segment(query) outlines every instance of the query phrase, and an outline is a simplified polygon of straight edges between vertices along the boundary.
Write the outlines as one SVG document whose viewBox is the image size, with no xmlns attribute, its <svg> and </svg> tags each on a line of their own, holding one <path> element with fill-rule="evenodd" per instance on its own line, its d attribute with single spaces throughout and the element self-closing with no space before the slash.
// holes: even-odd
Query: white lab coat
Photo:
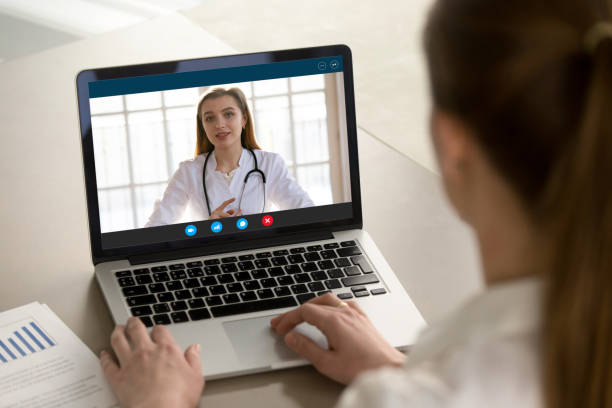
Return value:
<svg viewBox="0 0 612 408">
<path fill-rule="evenodd" d="M 161 200 L 157 200 L 152 213 L 145 227 L 166 225 L 178 222 L 189 205 L 194 220 L 204 220 L 209 218 L 202 182 L 203 166 L 208 152 L 189 160 L 181 162 L 179 167 L 170 180 Z M 285 210 L 315 206 L 308 195 L 291 176 L 280 154 L 254 149 L 259 169 L 263 171 L 266 177 L 265 192 L 265 212 L 271 211 L 274 203 L 279 210 Z M 208 161 L 206 172 L 206 184 L 211 212 L 227 200 L 235 196 L 235 201 L 226 207 L 226 211 L 230 209 L 238 210 L 240 196 L 246 174 L 254 168 L 254 159 L 248 150 L 243 149 L 237 169 L 229 186 L 221 172 L 216 170 L 217 164 L 214 153 Z M 243 215 L 261 213 L 264 200 L 262 179 L 258 173 L 252 173 L 244 190 L 241 208 Z"/>
<path fill-rule="evenodd" d="M 366 372 L 360 375 L 343 394 L 336 408 L 466 408 L 485 407 L 508 408 L 543 408 L 543 403 L 540 370 L 540 341 L 542 285 L 539 279 L 530 277 L 496 284 L 441 322 L 425 329 L 410 352 L 405 366 L 401 368 L 385 368 Z"/>
</svg>

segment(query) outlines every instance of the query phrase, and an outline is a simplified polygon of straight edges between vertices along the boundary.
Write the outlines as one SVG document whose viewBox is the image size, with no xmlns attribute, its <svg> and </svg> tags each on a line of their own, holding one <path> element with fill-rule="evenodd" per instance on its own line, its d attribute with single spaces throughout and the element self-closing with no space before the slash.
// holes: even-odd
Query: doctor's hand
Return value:
<svg viewBox="0 0 612 408">
<path fill-rule="evenodd" d="M 225 211 L 225 207 L 230 204 L 236 200 L 236 198 L 230 198 L 222 203 L 221 205 L 212 212 L 209 218 L 210 219 L 227 218 L 225 217 L 240 216 L 242 213 L 241 209 L 237 211 L 232 209 Z"/>
<path fill-rule="evenodd" d="M 350 384 L 361 372 L 387 365 L 401 366 L 405 360 L 405 356 L 389 344 L 375 328 L 365 313 L 356 303 L 351 301 L 343 302 L 333 294 L 328 293 L 322 296 L 315 298 L 293 310 L 278 316 L 271 320 L 271 327 L 281 334 L 285 334 L 285 342 L 287 346 L 311 362 L 319 372 L 341 383 Z M 291 330 L 304 321 L 316 326 L 326 337 L 329 345 L 329 350 L 321 348 L 309 338 Z"/>
<path fill-rule="evenodd" d="M 131 316 L 126 326 L 118 325 L 111 335 L 111 344 L 119 361 L 119 366 L 107 351 L 102 351 L 100 361 L 105 374 L 120 403 L 122 408 L 146 407 L 150 408 L 163 407 L 193 408 L 198 404 L 204 384 L 199 354 L 200 350 L 199 345 L 192 345 L 183 353 L 165 326 L 154 326 L 150 337 L 143 323 L 137 318 Z"/>
</svg>

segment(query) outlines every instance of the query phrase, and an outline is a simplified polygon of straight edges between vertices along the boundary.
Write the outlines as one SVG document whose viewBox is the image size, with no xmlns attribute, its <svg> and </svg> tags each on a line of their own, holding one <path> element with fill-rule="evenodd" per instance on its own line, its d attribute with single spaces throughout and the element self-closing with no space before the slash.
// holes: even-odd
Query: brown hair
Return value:
<svg viewBox="0 0 612 408">
<path fill-rule="evenodd" d="M 251 149 L 261 149 L 257 143 L 255 135 L 252 116 L 248 107 L 246 98 L 244 94 L 239 88 L 234 87 L 229 89 L 219 88 L 212 89 L 204 94 L 198 103 L 196 117 L 196 141 L 195 156 L 212 151 L 215 148 L 208 138 L 204 129 L 201 114 L 201 109 L 204 102 L 209 99 L 222 97 L 228 95 L 233 97 L 246 120 L 246 123 L 241 133 L 241 143 L 244 148 Z"/>
<path fill-rule="evenodd" d="M 437 108 L 455 115 L 471 128 L 478 142 L 499 172 L 516 191 L 536 223 L 553 238 L 554 259 L 548 270 L 544 271 L 545 289 L 541 344 L 543 396 L 548 408 L 612 407 L 612 165 L 612 38 L 604 38 L 593 51 L 584 46 L 586 34 L 599 21 L 611 21 L 610 8 L 606 1 L 549 0 L 438 0 L 430 14 L 424 37 L 433 101 Z"/>
</svg>

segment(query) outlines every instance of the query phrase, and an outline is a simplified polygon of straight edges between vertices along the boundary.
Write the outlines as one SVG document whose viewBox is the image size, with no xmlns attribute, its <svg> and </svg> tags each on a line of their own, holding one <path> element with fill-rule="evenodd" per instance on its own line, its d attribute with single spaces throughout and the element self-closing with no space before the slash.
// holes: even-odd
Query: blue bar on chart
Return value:
<svg viewBox="0 0 612 408">
<path fill-rule="evenodd" d="M 40 350 L 44 350 L 46 348 L 45 347 L 31 332 L 26 326 L 22 326 L 21 328 L 27 335 L 40 349 Z"/>
<path fill-rule="evenodd" d="M 23 337 L 18 331 L 14 331 L 15 336 L 19 339 L 22 344 L 32 353 L 36 352 L 35 351 L 35 350 Z"/>
<path fill-rule="evenodd" d="M 10 349 L 6 346 L 4 342 L 0 340 L 0 347 L 14 360 L 18 359 L 17 358 Z"/>
<path fill-rule="evenodd" d="M 6 327 L 8 331 L 2 330 L 5 328 L 0 328 L 0 363 L 9 363 L 13 360 L 17 360 L 50 348 L 56 346 L 56 341 L 42 328 L 32 319 L 11 324 L 12 327 Z"/>
<path fill-rule="evenodd" d="M 50 345 L 48 346 L 53 346 L 55 345 L 53 341 L 40 329 L 36 323 L 32 322 L 30 322 L 30 326 L 34 328 L 34 330 Z"/>
<path fill-rule="evenodd" d="M 26 354 L 17 344 L 12 338 L 9 338 L 8 340 L 9 342 L 13 347 L 15 349 L 23 356 L 27 355 Z"/>
</svg>

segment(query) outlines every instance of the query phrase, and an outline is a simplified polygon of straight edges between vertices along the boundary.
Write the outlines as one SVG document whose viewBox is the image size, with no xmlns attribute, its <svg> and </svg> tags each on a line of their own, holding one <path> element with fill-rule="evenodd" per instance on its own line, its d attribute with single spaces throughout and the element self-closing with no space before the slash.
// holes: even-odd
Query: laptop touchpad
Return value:
<svg viewBox="0 0 612 408">
<path fill-rule="evenodd" d="M 302 359 L 300 356 L 288 348 L 284 343 L 284 336 L 277 334 L 270 326 L 270 321 L 274 315 L 264 317 L 224 322 L 223 327 L 233 346 L 237 355 L 242 362 L 249 365 L 267 365 L 278 362 Z"/>
</svg>

